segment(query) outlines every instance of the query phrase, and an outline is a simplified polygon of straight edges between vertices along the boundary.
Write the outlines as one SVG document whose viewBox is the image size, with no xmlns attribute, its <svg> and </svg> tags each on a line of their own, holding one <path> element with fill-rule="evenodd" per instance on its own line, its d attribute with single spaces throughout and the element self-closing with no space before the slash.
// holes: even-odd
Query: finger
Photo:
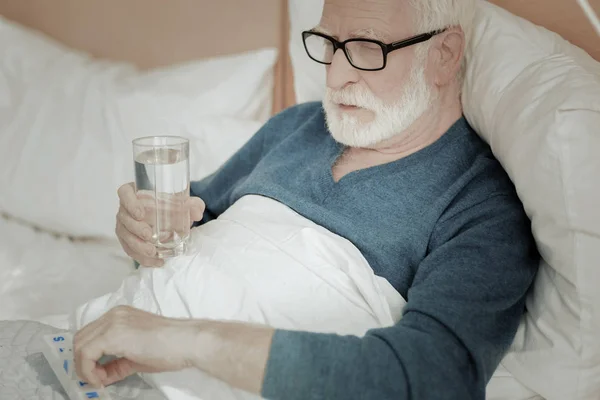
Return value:
<svg viewBox="0 0 600 400">
<path fill-rule="evenodd" d="M 108 386 L 123 380 L 132 375 L 140 371 L 136 368 L 137 364 L 125 358 L 119 358 L 108 363 L 103 366 L 98 366 L 97 369 L 98 370 L 97 374 L 100 378 L 103 385 Z"/>
<path fill-rule="evenodd" d="M 102 382 L 103 386 L 108 386 L 125 379 L 130 376 L 137 373 L 157 373 L 164 372 L 164 369 L 140 364 L 125 358 L 120 358 L 110 362 L 99 368 L 104 369 L 99 374 L 105 374 Z"/>
<path fill-rule="evenodd" d="M 79 379 L 95 387 L 99 387 L 102 383 L 102 371 L 98 371 L 97 365 L 97 361 L 104 355 L 102 335 L 97 332 L 101 329 L 97 329 L 91 324 L 85 328 L 81 335 L 75 337 L 73 344 L 75 366 L 77 375 Z"/>
<path fill-rule="evenodd" d="M 136 220 L 127 212 L 125 208 L 120 207 L 117 215 L 117 219 L 128 231 L 141 239 L 145 241 L 150 241 L 152 238 L 152 229 L 150 225 L 145 222 Z"/>
<path fill-rule="evenodd" d="M 96 388 L 100 388 L 107 385 L 103 383 L 106 378 L 106 373 L 102 369 L 102 367 L 97 364 L 97 360 L 95 361 L 81 361 L 76 361 L 76 370 L 77 378 L 81 381 L 85 382 Z M 99 359 L 98 356 L 94 358 Z"/>
<path fill-rule="evenodd" d="M 145 218 L 141 219 L 151 226 L 155 227 L 157 224 L 157 217 L 165 207 L 164 202 L 160 199 L 156 198 L 153 193 L 148 193 L 145 191 L 138 191 L 137 196 L 139 204 L 143 211 L 144 217 Z"/>
<path fill-rule="evenodd" d="M 204 204 L 202 200 L 198 198 L 183 197 L 177 194 L 159 192 L 155 194 L 149 194 L 139 190 L 137 195 L 144 207 L 145 211 L 145 222 L 150 226 L 163 232 L 168 232 L 172 231 L 176 232 L 180 235 L 185 236 L 185 232 L 189 231 L 191 216 L 192 211 L 198 220 L 202 218 L 204 208 Z"/>
<path fill-rule="evenodd" d="M 163 260 L 155 257 L 149 257 L 137 254 L 131 250 L 126 242 L 121 242 L 122 247 L 128 255 L 139 263 L 143 266 L 148 267 L 161 267 L 165 264 Z"/>
<path fill-rule="evenodd" d="M 136 219 L 140 221 L 144 219 L 144 209 L 135 192 L 135 188 L 133 183 L 128 183 L 123 185 L 119 188 L 117 192 L 120 200 L 120 203 L 127 211 L 130 214 Z"/>
<path fill-rule="evenodd" d="M 156 248 L 153 244 L 146 242 L 135 235 L 128 230 L 126 228 L 121 222 L 122 221 L 117 221 L 116 233 L 118 238 L 125 243 L 132 252 L 132 254 L 127 253 L 132 257 L 137 260 L 136 256 L 137 257 L 146 257 L 155 258 L 156 252 Z"/>
<path fill-rule="evenodd" d="M 189 203 L 190 217 L 192 221 L 200 221 L 203 217 L 204 212 L 205 208 L 205 204 L 203 200 L 198 197 L 190 197 L 189 199 Z"/>
</svg>

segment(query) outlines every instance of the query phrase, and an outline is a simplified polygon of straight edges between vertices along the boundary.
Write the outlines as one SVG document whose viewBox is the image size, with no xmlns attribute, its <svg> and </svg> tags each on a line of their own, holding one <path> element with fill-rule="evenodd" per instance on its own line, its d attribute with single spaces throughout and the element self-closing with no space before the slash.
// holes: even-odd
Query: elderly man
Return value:
<svg viewBox="0 0 600 400">
<path fill-rule="evenodd" d="M 75 338 L 76 360 L 79 376 L 96 385 L 107 385 L 136 372 L 156 372 L 198 368 L 233 386 L 271 399 L 483 399 L 488 381 L 511 343 L 524 308 L 524 298 L 536 272 L 537 255 L 526 215 L 506 174 L 462 116 L 460 95 L 465 46 L 469 35 L 475 0 L 326 0 L 320 25 L 302 35 L 309 57 L 327 67 L 327 93 L 323 103 L 302 104 L 273 117 L 250 141 L 212 176 L 192 184 L 192 219 L 204 223 L 216 218 L 243 196 L 256 194 L 277 200 L 320 225 L 351 241 L 362 253 L 378 276 L 386 278 L 407 301 L 401 321 L 391 327 L 372 330 L 362 337 L 280 330 L 243 323 L 170 319 L 131 308 L 118 308 L 79 331 Z M 122 207 L 118 215 L 117 233 L 126 252 L 146 266 L 161 267 L 153 246 L 144 240 L 143 212 L 130 184 L 119 189 Z M 117 354 L 123 357 L 102 367 L 95 362 L 104 354 Z"/>
</svg>

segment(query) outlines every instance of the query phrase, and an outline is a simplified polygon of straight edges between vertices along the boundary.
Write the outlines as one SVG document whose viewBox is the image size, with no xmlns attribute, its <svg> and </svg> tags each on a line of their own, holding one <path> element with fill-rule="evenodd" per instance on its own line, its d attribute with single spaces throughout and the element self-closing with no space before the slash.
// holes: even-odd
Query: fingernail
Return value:
<svg viewBox="0 0 600 400">
<path fill-rule="evenodd" d="M 156 254 L 156 248 L 153 246 L 152 246 L 147 249 L 147 254 L 152 257 Z"/>
<path fill-rule="evenodd" d="M 153 263 L 153 267 L 158 268 L 162 267 L 164 264 L 165 263 L 161 260 L 157 260 L 157 261 Z"/>
</svg>

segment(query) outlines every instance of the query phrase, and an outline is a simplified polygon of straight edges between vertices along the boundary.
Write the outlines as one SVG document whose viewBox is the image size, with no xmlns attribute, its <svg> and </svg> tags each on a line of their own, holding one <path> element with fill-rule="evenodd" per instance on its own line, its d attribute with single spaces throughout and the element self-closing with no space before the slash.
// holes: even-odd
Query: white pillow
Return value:
<svg viewBox="0 0 600 400">
<path fill-rule="evenodd" d="M 582 51 L 553 33 L 515 16 L 492 4 L 480 2 L 473 42 L 467 52 L 468 64 L 463 100 L 465 113 L 472 126 L 485 138 L 515 184 L 519 195 L 531 220 L 534 234 L 544 260 L 527 303 L 528 313 L 524 318 L 510 352 L 503 361 L 503 365 L 520 381 L 549 400 L 597 399 L 600 394 L 600 80 L 600 65 Z"/>
<path fill-rule="evenodd" d="M 132 180 L 133 172 L 131 141 L 136 137 L 155 135 L 178 135 L 188 137 L 191 142 L 191 179 L 200 179 L 213 171 L 248 139 L 268 117 L 271 110 L 273 70 L 277 55 L 277 49 L 267 49 L 144 72 L 138 71 L 128 64 L 95 60 L 85 54 L 69 49 L 41 34 L 0 18 L 0 211 L 47 230 L 73 236 L 114 237 L 114 219 L 118 204 L 116 190 L 121 184 Z"/>
<path fill-rule="evenodd" d="M 317 63 L 310 59 L 307 54 L 304 47 L 301 34 L 302 31 L 311 29 L 318 25 L 320 20 L 323 8 L 324 0 L 289 0 L 290 34 L 289 51 L 294 74 L 294 87 L 297 103 L 301 103 L 322 100 L 325 92 L 325 66 Z"/>
</svg>

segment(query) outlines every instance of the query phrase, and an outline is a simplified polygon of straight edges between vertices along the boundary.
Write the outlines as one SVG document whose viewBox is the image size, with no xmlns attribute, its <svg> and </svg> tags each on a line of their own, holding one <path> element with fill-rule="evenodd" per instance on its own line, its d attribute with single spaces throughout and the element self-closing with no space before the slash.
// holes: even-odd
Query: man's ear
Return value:
<svg viewBox="0 0 600 400">
<path fill-rule="evenodd" d="M 435 83 L 439 86 L 446 86 L 455 80 L 460 71 L 465 49 L 465 40 L 464 33 L 461 28 L 457 27 L 447 28 L 443 33 L 439 34 L 438 43 L 436 46 L 438 52 L 437 66 L 435 76 Z"/>
</svg>

